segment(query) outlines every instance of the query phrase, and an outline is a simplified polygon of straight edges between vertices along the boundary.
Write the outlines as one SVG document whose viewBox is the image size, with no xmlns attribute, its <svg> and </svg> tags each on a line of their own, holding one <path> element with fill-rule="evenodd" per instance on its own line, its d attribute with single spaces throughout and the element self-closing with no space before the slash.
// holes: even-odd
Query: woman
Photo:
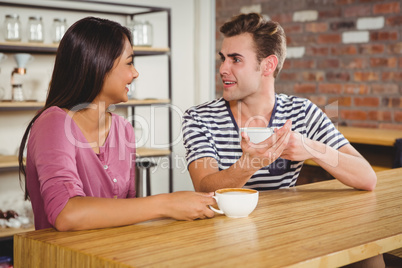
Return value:
<svg viewBox="0 0 402 268">
<path fill-rule="evenodd" d="M 19 168 L 25 178 L 26 198 L 31 200 L 34 214 L 36 229 L 53 227 L 61 231 L 89 229 L 126 225 L 162 217 L 169 217 L 180 220 L 190 220 L 201 218 L 213 217 L 214 213 L 206 206 L 214 204 L 211 194 L 191 192 L 178 192 L 135 199 L 134 171 L 135 163 L 134 133 L 130 123 L 107 110 L 110 105 L 127 101 L 127 86 L 139 75 L 133 65 L 133 54 L 130 31 L 116 22 L 92 17 L 88 17 L 78 21 L 68 29 L 60 43 L 57 53 L 48 95 L 45 105 L 28 125 L 22 140 L 19 153 Z M 27 149 L 26 169 L 23 162 L 23 153 L 26 145 Z"/>
</svg>

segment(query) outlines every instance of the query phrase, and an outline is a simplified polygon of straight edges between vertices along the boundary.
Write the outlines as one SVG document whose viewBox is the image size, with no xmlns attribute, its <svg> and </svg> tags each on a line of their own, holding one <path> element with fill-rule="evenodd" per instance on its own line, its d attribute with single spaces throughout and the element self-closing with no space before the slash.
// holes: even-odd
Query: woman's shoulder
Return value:
<svg viewBox="0 0 402 268">
<path fill-rule="evenodd" d="M 32 126 L 30 134 L 30 141 L 33 142 L 34 140 L 39 141 L 45 141 L 54 144 L 61 144 L 63 139 L 66 138 L 70 140 L 74 138 L 76 128 L 71 117 L 67 113 L 67 112 L 60 108 L 55 106 L 52 106 L 43 111 L 39 117 L 35 121 Z"/>
<path fill-rule="evenodd" d="M 79 134 L 79 129 L 68 110 L 56 106 L 52 106 L 43 111 L 41 115 L 37 118 L 32 126 L 31 133 L 35 134 L 34 133 L 42 135 L 46 132 L 52 133 L 57 136 L 64 133 L 64 136 L 72 135 L 74 136 Z"/>
<path fill-rule="evenodd" d="M 114 113 L 110 113 L 112 118 L 112 121 L 116 123 L 116 124 L 123 125 L 130 125 L 130 123 L 124 116 Z"/>
<path fill-rule="evenodd" d="M 67 115 L 67 112 L 61 108 L 57 106 L 52 106 L 43 111 L 41 116 L 54 116 Z"/>
<path fill-rule="evenodd" d="M 35 122 L 35 124 L 41 123 L 54 124 L 54 123 L 63 121 L 63 123 L 68 116 L 67 112 L 62 109 L 59 107 L 55 106 L 51 106 L 42 112 L 42 113 L 39 117 Z"/>
<path fill-rule="evenodd" d="M 115 128 L 120 132 L 120 130 L 124 129 L 126 133 L 130 133 L 129 134 L 133 133 L 133 127 L 131 123 L 123 116 L 113 113 L 111 113 L 112 119 L 112 127 Z"/>
</svg>

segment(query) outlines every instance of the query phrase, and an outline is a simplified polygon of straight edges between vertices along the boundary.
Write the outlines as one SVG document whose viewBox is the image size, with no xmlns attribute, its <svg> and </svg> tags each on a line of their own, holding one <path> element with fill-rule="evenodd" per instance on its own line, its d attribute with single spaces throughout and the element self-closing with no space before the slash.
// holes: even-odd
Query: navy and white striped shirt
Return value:
<svg viewBox="0 0 402 268">
<path fill-rule="evenodd" d="M 188 165 L 199 158 L 210 157 L 216 159 L 220 171 L 228 168 L 234 164 L 242 155 L 242 151 L 240 146 L 239 129 L 231 111 L 228 102 L 221 98 L 188 109 L 184 114 L 182 127 L 183 133 L 183 140 L 186 151 L 186 159 Z M 292 131 L 298 132 L 309 139 L 319 141 L 337 149 L 349 143 L 344 137 L 335 127 L 328 117 L 315 105 L 307 99 L 283 94 L 276 94 L 276 99 L 275 104 L 268 127 L 281 128 L 289 118 L 292 122 Z M 276 161 L 256 172 L 245 185 L 244 188 L 250 188 L 262 191 L 290 187 L 295 185 L 304 161 L 292 161 L 279 158 Z"/>
</svg>

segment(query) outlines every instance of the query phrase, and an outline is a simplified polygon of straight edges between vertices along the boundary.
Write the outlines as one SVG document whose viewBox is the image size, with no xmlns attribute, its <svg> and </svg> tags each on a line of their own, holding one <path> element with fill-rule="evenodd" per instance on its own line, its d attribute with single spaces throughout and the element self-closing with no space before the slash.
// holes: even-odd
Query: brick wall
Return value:
<svg viewBox="0 0 402 268">
<path fill-rule="evenodd" d="M 223 39 L 218 28 L 234 15 L 253 11 L 261 13 L 280 23 L 284 29 L 287 36 L 288 55 L 283 69 L 276 82 L 276 92 L 305 97 L 311 100 L 325 111 L 333 121 L 343 125 L 379 128 L 402 129 L 402 0 L 216 0 L 216 47 L 218 53 Z M 220 58 L 216 56 L 216 95 L 220 98 L 223 89 L 219 74 Z"/>
</svg>

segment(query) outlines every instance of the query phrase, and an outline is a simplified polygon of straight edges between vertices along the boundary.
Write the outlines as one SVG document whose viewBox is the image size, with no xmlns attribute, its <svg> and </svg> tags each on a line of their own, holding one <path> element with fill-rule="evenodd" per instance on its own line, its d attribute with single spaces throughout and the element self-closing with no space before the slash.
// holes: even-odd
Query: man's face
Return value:
<svg viewBox="0 0 402 268">
<path fill-rule="evenodd" d="M 260 70 L 260 65 L 258 64 L 253 40 L 251 34 L 246 33 L 236 36 L 224 38 L 221 50 L 219 53 L 222 61 L 220 68 L 220 73 L 224 86 L 223 98 L 228 101 L 239 100 L 243 100 L 247 97 L 252 95 L 260 90 L 262 74 Z"/>
</svg>

